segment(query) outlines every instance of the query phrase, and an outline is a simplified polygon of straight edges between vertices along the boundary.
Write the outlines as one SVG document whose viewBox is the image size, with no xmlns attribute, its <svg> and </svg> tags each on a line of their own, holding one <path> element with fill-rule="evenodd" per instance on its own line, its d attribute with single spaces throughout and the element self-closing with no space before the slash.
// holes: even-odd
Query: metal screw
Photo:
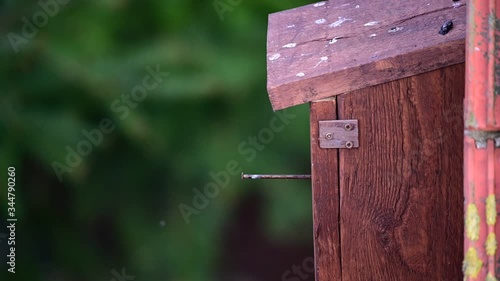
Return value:
<svg viewBox="0 0 500 281">
<path fill-rule="evenodd" d="M 354 145 L 352 141 L 347 141 L 345 145 L 347 149 L 348 148 L 349 149 L 353 148 Z"/>
<path fill-rule="evenodd" d="M 345 124 L 344 129 L 345 127 L 345 130 L 349 131 L 353 129 L 353 125 L 348 123 L 349 124 Z"/>
<path fill-rule="evenodd" d="M 326 133 L 325 135 L 326 139 L 330 139 L 329 140 L 333 138 L 333 134 L 331 133 Z"/>
</svg>

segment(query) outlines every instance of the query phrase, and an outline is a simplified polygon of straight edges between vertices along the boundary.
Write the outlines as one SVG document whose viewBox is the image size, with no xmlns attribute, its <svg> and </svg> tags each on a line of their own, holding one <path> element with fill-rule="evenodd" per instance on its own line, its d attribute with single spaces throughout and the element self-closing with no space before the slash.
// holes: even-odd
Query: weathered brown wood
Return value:
<svg viewBox="0 0 500 281">
<path fill-rule="evenodd" d="M 341 149 L 339 154 L 340 178 L 341 249 L 343 281 L 375 280 L 450 281 L 462 280 L 461 266 L 463 257 L 462 241 L 463 233 L 463 189 L 462 176 L 463 126 L 464 64 L 460 64 L 338 96 L 338 119 L 359 119 L 360 148 L 354 149 Z M 326 212 L 336 208 L 323 206 L 316 212 Z M 325 155 L 334 153 L 322 151 Z"/>
<path fill-rule="evenodd" d="M 334 99 L 329 101 L 313 102 L 310 106 L 311 150 L 311 163 L 313 206 L 314 246 L 316 273 L 315 281 L 341 281 L 339 222 L 339 192 L 338 161 L 338 151 L 335 149 L 320 149 L 318 136 L 319 132 L 319 121 L 336 119 L 336 103 Z"/>
<path fill-rule="evenodd" d="M 466 13 L 465 0 L 457 2 L 449 0 L 415 0 L 411 1 L 389 0 L 362 0 L 355 2 L 348 0 L 338 0 L 317 3 L 269 15 L 267 54 L 268 90 L 273 109 L 277 110 L 299 104 L 324 98 L 418 74 L 455 64 L 464 62 L 465 54 L 465 29 Z M 445 36 L 438 34 L 439 28 L 448 20 L 453 20 L 454 28 Z"/>
</svg>

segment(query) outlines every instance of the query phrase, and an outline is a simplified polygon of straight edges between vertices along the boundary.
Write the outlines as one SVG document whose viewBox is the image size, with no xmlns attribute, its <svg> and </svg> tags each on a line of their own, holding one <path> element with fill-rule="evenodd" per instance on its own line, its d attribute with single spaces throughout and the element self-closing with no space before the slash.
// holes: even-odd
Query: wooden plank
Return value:
<svg viewBox="0 0 500 281">
<path fill-rule="evenodd" d="M 463 137 L 464 63 L 338 96 L 339 119 L 359 119 L 360 148 L 356 149 L 342 149 L 339 156 L 340 174 L 342 271 L 344 281 L 373 280 L 451 281 L 462 280 L 463 238 Z"/>
<path fill-rule="evenodd" d="M 315 281 L 341 281 L 339 222 L 339 202 L 338 149 L 324 149 L 320 148 L 319 139 L 319 121 L 337 119 L 336 104 L 335 100 L 315 102 L 310 104 L 311 142 L 311 164 L 313 203 L 314 246 L 316 273 Z"/>
<path fill-rule="evenodd" d="M 448 0 L 416 0 L 410 1 L 388 0 L 362 0 L 355 2 L 348 0 L 338 0 L 317 3 L 269 15 L 267 52 L 268 92 L 274 111 L 299 104 L 324 98 L 422 73 L 465 61 L 465 33 L 466 13 L 465 0 L 455 2 Z M 448 20 L 453 20 L 454 27 L 447 35 L 439 35 L 438 30 Z"/>
</svg>

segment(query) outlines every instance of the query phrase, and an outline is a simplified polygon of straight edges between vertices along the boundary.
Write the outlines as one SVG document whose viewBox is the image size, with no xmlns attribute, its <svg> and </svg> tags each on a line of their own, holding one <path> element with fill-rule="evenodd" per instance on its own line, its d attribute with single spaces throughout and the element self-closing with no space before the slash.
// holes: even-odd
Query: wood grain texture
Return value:
<svg viewBox="0 0 500 281">
<path fill-rule="evenodd" d="M 316 271 L 316 281 L 334 281 L 341 280 L 340 250 L 339 191 L 338 160 L 338 149 L 321 149 L 318 138 L 319 132 L 319 121 L 337 119 L 336 104 L 335 100 L 328 101 L 314 102 L 310 104 L 311 142 L 311 172 L 312 176 L 313 208 L 314 244 L 314 251 Z"/>
<path fill-rule="evenodd" d="M 460 64 L 338 96 L 338 119 L 359 119 L 360 145 L 358 149 L 340 150 L 341 244 L 343 281 L 375 280 L 450 281 L 462 280 L 463 240 L 463 126 L 464 64 Z"/>
<path fill-rule="evenodd" d="M 355 2 L 348 0 L 338 0 L 317 3 L 269 15 L 267 51 L 268 92 L 274 110 L 321 99 L 437 69 L 465 61 L 465 33 L 466 13 L 465 0 L 454 2 L 450 0 L 416 0 L 410 1 L 388 0 L 362 0 Z M 453 20 L 454 28 L 446 35 L 439 35 L 438 30 L 448 20 Z"/>
</svg>

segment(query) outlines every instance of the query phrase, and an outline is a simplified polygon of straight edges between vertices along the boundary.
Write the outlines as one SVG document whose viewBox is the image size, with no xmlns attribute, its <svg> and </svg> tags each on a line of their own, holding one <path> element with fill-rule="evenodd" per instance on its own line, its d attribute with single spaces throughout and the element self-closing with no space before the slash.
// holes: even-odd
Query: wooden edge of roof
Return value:
<svg viewBox="0 0 500 281">
<path fill-rule="evenodd" d="M 317 56 L 324 58 L 332 58 L 332 66 L 325 63 L 320 67 L 312 69 L 311 75 L 302 75 L 299 70 L 318 61 L 311 59 L 299 57 L 300 49 L 284 48 L 280 50 L 281 56 L 288 56 L 289 61 L 282 57 L 278 62 L 272 61 L 276 56 L 276 45 L 291 41 L 290 36 L 303 48 L 309 48 L 314 52 L 326 40 L 335 35 L 330 29 L 318 30 L 322 37 L 318 37 L 308 41 L 300 38 L 302 32 L 311 32 L 310 26 L 305 26 L 304 31 L 300 30 L 295 34 L 288 34 L 278 31 L 276 19 L 281 16 L 280 21 L 297 16 L 302 17 L 298 24 L 302 24 L 313 4 L 269 15 L 268 51 L 268 80 L 267 87 L 273 110 L 278 110 L 309 102 L 332 97 L 337 95 L 438 69 L 465 61 L 465 5 L 449 9 L 437 9 L 431 13 L 424 13 L 414 16 L 404 15 L 409 18 L 397 21 L 416 26 L 413 30 L 407 27 L 407 33 L 399 39 L 391 34 L 383 31 L 396 25 L 394 23 L 365 29 L 352 35 L 352 30 L 348 30 L 351 34 L 355 44 L 352 46 L 348 45 L 343 49 L 331 49 L 325 54 L 323 49 L 319 50 Z M 354 48 L 363 48 L 367 50 L 373 46 L 374 50 L 388 51 L 380 57 L 375 56 L 358 59 L 356 63 L 348 65 L 350 51 Z M 443 23 L 448 18 L 454 18 L 454 27 L 452 36 L 442 35 L 437 35 L 436 23 Z M 371 32 L 381 33 L 379 46 L 366 39 Z M 404 39 L 405 48 L 399 48 L 391 42 L 397 42 Z M 341 34 L 343 29 L 335 29 L 336 34 Z M 427 30 L 427 25 L 435 28 L 431 31 Z M 314 19 L 318 15 L 310 15 Z M 327 15 L 332 10 L 326 10 Z"/>
</svg>

